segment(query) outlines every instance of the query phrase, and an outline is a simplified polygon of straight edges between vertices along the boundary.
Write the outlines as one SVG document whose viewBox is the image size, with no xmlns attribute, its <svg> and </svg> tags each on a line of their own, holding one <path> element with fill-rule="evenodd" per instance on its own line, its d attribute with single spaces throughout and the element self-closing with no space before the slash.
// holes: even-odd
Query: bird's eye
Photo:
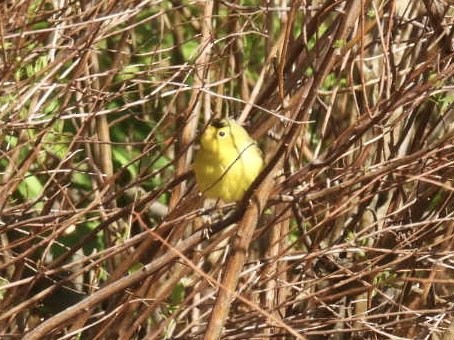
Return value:
<svg viewBox="0 0 454 340">
<path fill-rule="evenodd" d="M 225 132 L 223 131 L 219 131 L 219 133 L 218 133 L 220 137 L 224 137 L 225 136 Z"/>
</svg>

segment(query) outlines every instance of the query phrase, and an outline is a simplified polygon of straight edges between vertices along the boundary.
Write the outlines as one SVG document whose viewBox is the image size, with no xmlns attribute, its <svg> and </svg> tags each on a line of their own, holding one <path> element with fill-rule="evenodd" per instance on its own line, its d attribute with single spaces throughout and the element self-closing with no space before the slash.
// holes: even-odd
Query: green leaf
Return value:
<svg viewBox="0 0 454 340">
<path fill-rule="evenodd" d="M 172 291 L 170 298 L 169 297 L 170 303 L 171 305 L 176 306 L 180 304 L 184 301 L 185 295 L 185 287 L 182 282 L 178 283 Z"/>
<path fill-rule="evenodd" d="M 23 198 L 27 200 L 36 198 L 42 193 L 43 187 L 43 186 L 37 177 L 32 175 L 29 172 L 21 182 L 18 187 L 19 192 Z"/>
<path fill-rule="evenodd" d="M 343 48 L 346 44 L 346 40 L 343 39 L 339 39 L 334 42 L 334 47 L 337 48 Z"/>
<path fill-rule="evenodd" d="M 199 45 L 199 42 L 194 40 L 189 40 L 191 41 L 187 41 L 182 47 L 182 50 L 185 60 L 188 60 L 193 58 L 196 56 L 196 52 Z"/>
<path fill-rule="evenodd" d="M 92 182 L 90 177 L 87 173 L 81 172 L 74 172 L 72 175 L 72 182 L 75 187 L 78 187 L 87 191 L 91 190 L 92 188 Z"/>
<path fill-rule="evenodd" d="M 56 99 L 52 100 L 50 100 L 46 106 L 45 106 L 43 111 L 45 115 L 55 112 L 59 107 L 59 101 Z"/>
<path fill-rule="evenodd" d="M 140 67 L 137 65 L 127 65 L 121 69 L 116 75 L 115 77 L 115 81 L 119 82 L 123 82 L 132 79 L 136 78 L 138 76 L 136 75 L 140 73 Z"/>
<path fill-rule="evenodd" d="M 84 221 L 67 229 L 64 235 L 61 236 L 52 246 L 51 251 L 55 258 L 61 255 L 66 252 L 77 243 L 78 243 L 80 239 L 88 234 L 99 225 L 99 221 Z M 83 244 L 83 249 L 85 254 L 88 255 L 92 253 L 95 249 L 98 251 L 105 249 L 104 242 L 101 231 L 96 236 L 96 237 Z"/>
<path fill-rule="evenodd" d="M 133 157 L 133 154 L 127 150 L 123 148 L 113 148 L 112 150 L 113 158 L 115 161 L 119 163 L 122 167 L 126 167 L 131 176 L 131 177 L 135 178 L 137 176 L 138 172 L 137 166 L 134 164 L 130 164 L 131 161 Z"/>
</svg>

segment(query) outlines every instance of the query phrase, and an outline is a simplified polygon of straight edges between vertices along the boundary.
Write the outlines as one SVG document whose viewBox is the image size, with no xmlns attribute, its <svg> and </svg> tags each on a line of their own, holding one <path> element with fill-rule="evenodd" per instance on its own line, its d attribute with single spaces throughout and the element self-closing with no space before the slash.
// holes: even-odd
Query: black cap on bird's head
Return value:
<svg viewBox="0 0 454 340">
<path fill-rule="evenodd" d="M 219 128 L 223 128 L 229 125 L 227 120 L 225 119 L 213 119 L 210 125 L 211 125 L 216 128 L 219 129 Z"/>
</svg>

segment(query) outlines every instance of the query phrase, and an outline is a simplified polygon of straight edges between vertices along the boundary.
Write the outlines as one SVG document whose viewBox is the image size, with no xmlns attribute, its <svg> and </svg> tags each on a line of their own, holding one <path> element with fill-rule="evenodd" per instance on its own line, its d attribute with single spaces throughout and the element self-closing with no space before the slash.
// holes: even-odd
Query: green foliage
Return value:
<svg viewBox="0 0 454 340">
<path fill-rule="evenodd" d="M 334 43 L 334 47 L 338 49 L 340 49 L 346 46 L 346 41 L 344 40 L 336 40 Z"/>
<path fill-rule="evenodd" d="M 131 177 L 134 178 L 137 176 L 138 170 L 138 166 L 135 164 L 130 164 L 131 160 L 131 153 L 124 149 L 118 148 L 113 148 L 112 150 L 113 160 L 118 163 L 122 167 L 126 167 Z"/>
<path fill-rule="evenodd" d="M 76 171 L 72 173 L 72 177 L 71 182 L 75 187 L 76 188 L 86 191 L 90 191 L 92 187 L 92 182 L 90 176 L 84 171 Z"/>
<path fill-rule="evenodd" d="M 15 77 L 16 81 L 24 80 L 30 78 L 34 77 L 34 76 L 45 68 L 48 64 L 48 57 L 46 56 L 38 56 L 36 60 L 28 62 L 24 64 L 20 63 L 23 65 L 15 72 Z M 32 49 L 35 48 L 34 44 L 33 44 L 28 48 Z"/>
<path fill-rule="evenodd" d="M 398 277 L 396 273 L 390 270 L 386 270 L 379 273 L 374 277 L 373 282 L 374 287 L 377 289 L 383 290 L 385 286 L 391 285 L 394 283 L 397 278 Z M 373 295 L 377 295 L 379 293 L 375 290 L 374 289 L 373 294 Z"/>
<path fill-rule="evenodd" d="M 197 55 L 197 49 L 198 51 L 199 44 L 197 41 L 193 40 L 187 40 L 182 46 L 182 50 L 184 59 L 187 60 L 194 60 Z"/>
<path fill-rule="evenodd" d="M 181 282 L 177 284 L 172 291 L 171 296 L 170 294 L 169 302 L 171 306 L 176 307 L 183 302 L 183 301 L 185 297 L 185 293 L 186 289 L 183 283 Z"/>
<path fill-rule="evenodd" d="M 331 90 L 334 88 L 338 87 L 343 88 L 347 85 L 347 81 L 346 78 L 337 76 L 335 74 L 331 73 L 325 78 L 322 87 L 325 90 Z"/>
<path fill-rule="evenodd" d="M 444 93 L 440 93 L 433 96 L 433 99 L 439 108 L 440 112 L 443 113 L 447 111 L 447 109 L 451 108 L 454 102 L 454 95 L 447 93 L 449 94 Z"/>
<path fill-rule="evenodd" d="M 90 221 L 90 217 L 87 215 L 87 220 L 83 222 L 69 227 L 61 237 L 57 241 L 52 244 L 51 253 L 56 258 L 61 255 L 65 253 L 70 249 L 76 244 L 78 243 L 81 238 L 87 235 L 100 224 L 96 221 Z M 95 237 L 87 242 L 83 246 L 83 251 L 85 255 L 89 255 L 93 253 L 93 251 L 102 251 L 105 247 L 105 243 L 103 238 L 102 233 L 98 233 Z"/>
<path fill-rule="evenodd" d="M 43 186 L 41 182 L 38 178 L 38 177 L 33 175 L 29 173 L 27 173 L 23 180 L 19 183 L 18 190 L 24 200 L 29 200 L 34 199 L 38 197 L 43 193 Z"/>
<path fill-rule="evenodd" d="M 34 0 L 5 2 L 2 29 L 0 116 L 0 230 L 1 236 L 0 291 L 2 332 L 22 339 L 59 318 L 66 319 L 36 338 L 103 338 L 201 338 L 222 288 L 197 270 L 187 270 L 187 259 L 214 280 L 235 279 L 239 284 L 231 289 L 253 303 L 234 298 L 220 337 L 245 338 L 290 337 L 286 326 L 308 337 L 338 336 L 357 338 L 437 336 L 452 323 L 450 278 L 452 195 L 452 54 L 438 27 L 452 27 L 453 11 L 447 6 L 437 22 L 425 2 L 409 2 L 405 12 L 397 5 L 349 9 L 348 2 L 303 2 L 291 13 L 297 2 L 133 2 L 67 2 Z M 258 140 L 270 164 L 250 201 L 227 205 L 220 201 L 204 207 L 190 170 L 201 126 L 212 116 L 240 116 L 247 104 L 252 104 L 243 122 Z M 242 257 L 238 270 L 232 272 L 226 264 L 234 254 Z M 288 67 L 279 76 L 273 63 L 283 56 Z M 235 248 L 245 235 L 252 235 L 244 250 Z M 63 309 L 49 308 L 51 300 L 66 303 Z M 213 226 L 209 239 L 199 233 Z M 369 67 L 356 67 L 363 59 Z M 68 291 L 77 292 L 73 301 Z M 367 310 L 357 308 L 363 301 Z"/>
<path fill-rule="evenodd" d="M 371 19 L 374 19 L 376 16 L 376 11 L 373 9 L 369 9 L 367 12 L 367 17 Z"/>
</svg>

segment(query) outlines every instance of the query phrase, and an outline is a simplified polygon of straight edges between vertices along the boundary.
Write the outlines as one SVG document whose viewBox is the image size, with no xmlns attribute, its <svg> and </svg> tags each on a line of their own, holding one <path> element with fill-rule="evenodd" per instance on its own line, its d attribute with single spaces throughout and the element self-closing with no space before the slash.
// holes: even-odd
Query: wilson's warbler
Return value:
<svg viewBox="0 0 454 340">
<path fill-rule="evenodd" d="M 261 151 L 255 141 L 251 138 L 243 127 L 231 119 L 216 119 L 207 127 L 201 138 L 200 149 L 196 155 L 194 163 L 194 169 L 196 177 L 196 181 L 199 189 L 205 197 L 212 198 L 219 198 L 226 202 L 232 202 L 241 200 L 249 187 L 258 175 L 263 167 L 264 163 Z"/>
</svg>

